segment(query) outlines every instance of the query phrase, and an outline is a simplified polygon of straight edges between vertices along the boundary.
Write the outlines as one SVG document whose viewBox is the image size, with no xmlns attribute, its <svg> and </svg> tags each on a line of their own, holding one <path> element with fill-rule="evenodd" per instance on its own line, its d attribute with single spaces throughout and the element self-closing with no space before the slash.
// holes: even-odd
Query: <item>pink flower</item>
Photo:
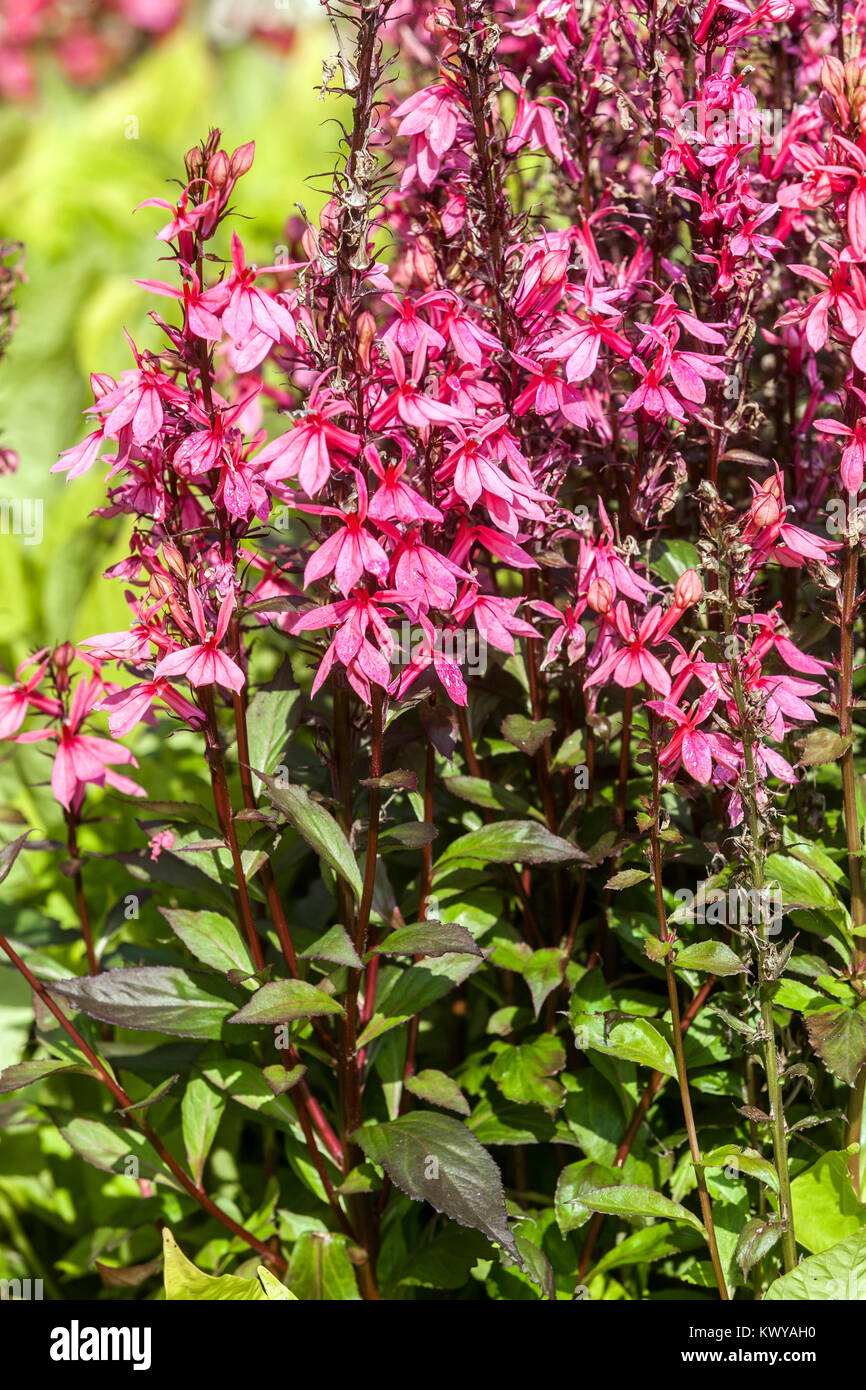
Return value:
<svg viewBox="0 0 866 1390">
<path fill-rule="evenodd" d="M 243 245 L 235 231 L 232 236 L 232 272 L 226 284 L 229 298 L 222 315 L 222 328 L 232 340 L 235 351 L 235 369 L 246 372 L 260 363 L 273 344 L 279 344 L 283 337 L 292 342 L 296 335 L 295 320 L 279 297 L 258 288 L 255 282 L 260 275 L 282 269 L 274 266 L 259 269 L 246 266 Z"/>
<path fill-rule="evenodd" d="M 20 678 L 35 659 L 38 663 L 33 673 L 25 680 L 18 679 L 11 686 L 0 688 L 0 739 L 10 739 L 20 727 L 31 707 L 45 713 L 60 714 L 60 703 L 51 697 L 39 695 L 37 688 L 45 673 L 48 664 L 47 659 L 41 661 L 37 656 L 22 663 L 16 670 L 16 677 Z"/>
<path fill-rule="evenodd" d="M 88 783 L 104 786 L 106 782 L 119 790 L 139 796 L 145 795 L 144 791 L 129 779 L 113 772 L 111 764 L 138 764 L 129 750 L 111 740 L 80 732 L 84 721 L 103 695 L 105 687 L 99 676 L 93 673 L 89 678 L 82 677 L 75 689 L 67 718 L 62 720 L 60 729 L 35 730 L 18 735 L 17 741 L 24 743 L 56 738 L 58 745 L 53 764 L 51 782 L 52 790 L 58 802 L 68 810 L 80 806 Z"/>
<path fill-rule="evenodd" d="M 103 699 L 97 708 L 109 712 L 108 725 L 113 738 L 125 737 L 142 719 L 152 723 L 151 707 L 156 699 L 161 699 L 166 706 L 193 727 L 199 727 L 203 722 L 202 712 L 187 700 L 166 679 L 161 678 L 140 683 L 113 693 Z"/>
<path fill-rule="evenodd" d="M 647 648 L 653 638 L 660 621 L 662 611 L 659 605 L 650 609 L 643 618 L 638 629 L 634 629 L 627 605 L 621 600 L 614 608 L 614 626 L 624 645 L 618 648 L 605 659 L 585 682 L 587 687 L 604 683 L 611 679 L 623 688 L 630 688 L 643 681 L 666 696 L 671 692 L 670 677 L 656 657 Z"/>
<path fill-rule="evenodd" d="M 169 828 L 158 832 L 151 837 L 149 841 L 150 855 L 151 860 L 156 861 L 163 850 L 171 850 L 175 841 L 174 833 Z"/>
<path fill-rule="evenodd" d="M 368 494 L 363 478 L 356 471 L 357 485 L 357 512 L 346 514 L 333 507 L 304 508 L 337 518 L 339 528 L 310 555 L 305 568 L 303 582 L 305 587 L 333 572 L 339 590 L 346 597 L 358 583 L 366 570 L 381 583 L 386 583 L 389 570 L 388 556 L 376 539 L 364 526 L 368 513 Z"/>
<path fill-rule="evenodd" d="M 313 498 L 326 485 L 335 466 L 344 466 L 343 461 L 332 458 L 332 451 L 353 458 L 357 457 L 361 442 L 359 436 L 333 423 L 335 418 L 352 410 L 349 402 L 336 397 L 319 401 L 313 393 L 307 413 L 292 429 L 271 442 L 254 459 L 255 464 L 266 466 L 266 480 L 270 486 L 290 477 L 297 477 L 306 495 Z"/>
<path fill-rule="evenodd" d="M 244 673 L 236 663 L 218 649 L 228 627 L 235 604 L 234 593 L 227 594 L 220 607 L 215 628 L 211 633 L 207 627 L 202 602 L 191 580 L 188 586 L 188 602 L 195 630 L 200 639 L 199 643 L 170 653 L 162 657 L 155 667 L 154 678 L 186 674 L 192 686 L 219 684 L 234 691 L 240 691 L 245 683 Z"/>
</svg>

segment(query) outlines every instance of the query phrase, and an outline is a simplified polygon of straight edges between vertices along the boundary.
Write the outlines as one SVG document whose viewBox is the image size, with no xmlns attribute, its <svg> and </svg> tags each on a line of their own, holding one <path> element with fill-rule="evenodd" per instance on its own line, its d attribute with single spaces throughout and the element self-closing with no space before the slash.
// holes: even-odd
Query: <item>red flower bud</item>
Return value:
<svg viewBox="0 0 866 1390">
<path fill-rule="evenodd" d="M 703 591 L 701 578 L 694 569 L 689 569 L 680 576 L 676 583 L 674 591 L 674 600 L 677 607 L 684 610 L 696 604 L 701 598 Z"/>
<path fill-rule="evenodd" d="M 597 578 L 590 583 L 587 595 L 588 606 L 594 611 L 600 614 L 606 614 L 612 609 L 614 598 L 614 589 L 608 580 Z"/>
</svg>

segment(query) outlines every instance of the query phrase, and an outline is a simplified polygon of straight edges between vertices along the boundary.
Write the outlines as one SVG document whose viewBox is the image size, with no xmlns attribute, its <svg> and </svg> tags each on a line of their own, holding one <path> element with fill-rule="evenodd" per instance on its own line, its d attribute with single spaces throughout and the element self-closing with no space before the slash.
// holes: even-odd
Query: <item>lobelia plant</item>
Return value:
<svg viewBox="0 0 866 1390">
<path fill-rule="evenodd" d="M 54 466 L 70 480 L 108 462 L 103 520 L 126 518 L 127 553 L 106 572 L 125 586 L 131 626 L 36 651 L 0 695 L 0 737 L 50 754 L 84 951 L 46 951 L 13 916 L 0 946 L 32 988 L 36 1015 L 29 1054 L 0 1077 L 22 1129 L 54 1119 L 68 1147 L 96 1167 L 130 1179 L 114 1219 L 87 1247 L 105 1282 L 155 1290 L 162 1230 L 167 1297 L 386 1298 L 835 1298 L 863 1259 L 862 1136 L 866 1043 L 866 924 L 858 751 L 862 493 L 866 450 L 866 6 L 826 14 L 801 0 L 746 5 L 481 3 L 372 3 L 325 5 L 338 47 L 324 84 L 344 101 L 339 160 L 319 222 L 293 217 L 272 265 L 251 265 L 235 218 L 254 144 L 226 152 L 216 130 L 187 154 L 176 201 L 152 196 L 166 278 L 137 282 L 157 299 L 158 351 L 129 344 L 133 365 L 117 379 L 94 373 L 90 432 Z M 136 885 L 133 913 L 95 920 L 90 895 L 108 859 Z M 132 800 L 146 846 L 112 850 L 109 791 Z M 149 759 L 165 747 L 189 779 L 188 799 L 166 800 Z M 27 833 L 3 850 L 4 873 L 34 847 Z M 822 1257 L 820 1293 L 803 1294 L 809 1257 Z"/>
</svg>

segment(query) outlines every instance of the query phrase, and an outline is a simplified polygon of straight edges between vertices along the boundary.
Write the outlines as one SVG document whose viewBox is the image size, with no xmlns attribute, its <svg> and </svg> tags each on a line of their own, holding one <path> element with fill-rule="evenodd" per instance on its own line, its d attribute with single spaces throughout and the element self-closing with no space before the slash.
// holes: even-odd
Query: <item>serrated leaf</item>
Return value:
<svg viewBox="0 0 866 1390">
<path fill-rule="evenodd" d="M 528 755 L 534 756 L 555 730 L 555 722 L 548 718 L 533 722 L 524 716 L 514 714 L 506 717 L 501 724 L 501 732 L 506 741 Z"/>
<path fill-rule="evenodd" d="M 743 972 L 747 968 L 732 949 L 722 942 L 709 940 L 695 943 L 678 950 L 675 962 L 676 968 L 706 971 L 719 976 L 728 976 Z"/>
<path fill-rule="evenodd" d="M 528 865 L 586 861 L 586 856 L 578 847 L 552 833 L 544 826 L 534 821 L 505 820 L 491 823 L 457 838 L 438 859 L 437 867 L 452 860 L 464 858 L 500 863 L 518 863 Z"/>
<path fill-rule="evenodd" d="M 564 1088 L 554 1077 L 565 1067 L 566 1055 L 564 1048 L 554 1034 L 543 1034 L 521 1045 L 496 1044 L 496 1056 L 490 1068 L 490 1076 L 506 1099 L 518 1104 L 538 1104 L 552 1113 L 561 1105 L 564 1098 Z"/>
<path fill-rule="evenodd" d="M 623 1184 L 616 1187 L 597 1189 L 581 1192 L 580 1202 L 590 1210 L 612 1215 L 653 1218 L 684 1223 L 701 1232 L 703 1228 L 701 1220 L 685 1207 L 650 1188 L 631 1184 Z"/>
<path fill-rule="evenodd" d="M 380 832 L 379 839 L 386 849 L 389 840 L 394 840 L 405 848 L 416 849 L 421 848 L 433 842 L 438 837 L 438 831 L 435 826 L 427 822 L 406 822 L 389 828 Z"/>
<path fill-rule="evenodd" d="M 795 1177 L 790 1185 L 795 1229 L 798 1241 L 812 1254 L 821 1253 L 866 1226 L 866 1206 L 858 1201 L 850 1175 L 848 1154 L 841 1151 L 831 1151 L 821 1155 L 815 1163 Z"/>
<path fill-rule="evenodd" d="M 582 1190 L 593 1191 L 618 1185 L 622 1182 L 622 1171 L 591 1159 L 584 1159 L 566 1166 L 561 1172 L 556 1187 L 554 1205 L 557 1225 L 560 1231 L 564 1235 L 583 1226 L 591 1217 L 592 1211 L 579 1201 Z"/>
<path fill-rule="evenodd" d="M 32 831 L 28 829 L 24 834 L 0 848 L 0 884 L 8 876 L 18 856 L 23 849 L 28 838 Z"/>
<path fill-rule="evenodd" d="M 734 1144 L 725 1144 L 703 1155 L 700 1166 L 706 1169 L 727 1168 L 732 1166 L 745 1175 L 757 1178 L 778 1194 L 779 1188 L 779 1178 L 773 1164 L 752 1150 L 742 1149 Z"/>
<path fill-rule="evenodd" d="M 215 969 L 225 973 L 233 969 L 240 970 L 246 975 L 253 973 L 254 967 L 248 948 L 235 924 L 222 914 L 208 910 L 198 911 L 174 908 L 160 908 L 159 910 L 177 936 L 196 958 Z"/>
<path fill-rule="evenodd" d="M 779 1219 L 772 1215 L 768 1217 L 754 1217 L 747 1221 L 738 1238 L 734 1253 L 734 1258 L 745 1279 L 753 1267 L 771 1251 L 781 1237 L 783 1226 Z"/>
<path fill-rule="evenodd" d="M 764 1295 L 764 1301 L 866 1301 L 866 1228 L 821 1253 L 804 1259 L 796 1269 L 774 1281 Z"/>
<path fill-rule="evenodd" d="M 676 1066 L 672 1048 L 655 1026 L 643 1017 L 617 1021 L 605 1032 L 605 1015 L 583 1013 L 579 1010 L 572 1015 L 576 1046 L 584 1050 L 594 1049 L 611 1056 L 643 1065 L 669 1076 L 676 1076 Z"/>
<path fill-rule="evenodd" d="M 89 1016 L 120 1027 L 166 1033 L 191 1038 L 219 1038 L 224 1024 L 234 1006 L 227 986 L 224 994 L 219 993 L 222 984 L 217 977 L 174 967 L 124 967 L 105 971 L 95 977 L 87 976 L 52 983 L 49 990 Z"/>
<path fill-rule="evenodd" d="M 401 927 L 390 933 L 384 941 L 372 950 L 386 954 L 437 957 L 453 953 L 458 953 L 482 956 L 483 952 L 467 929 L 456 923 L 445 923 L 432 919 L 426 922 Z"/>
<path fill-rule="evenodd" d="M 90 1068 L 52 1059 L 42 1059 L 21 1062 L 7 1066 L 0 1074 L 0 1094 L 10 1093 L 36 1083 L 52 1075 L 65 1072 L 89 1073 Z"/>
<path fill-rule="evenodd" d="M 459 1121 L 448 1116 L 419 1112 L 407 1114 L 395 1121 L 363 1127 L 354 1137 L 369 1160 L 383 1167 L 394 1184 L 415 1200 L 424 1201 L 460 1224 L 480 1230 L 519 1261 L 515 1240 L 508 1223 L 502 1179 L 497 1165 L 470 1130 Z"/>
<path fill-rule="evenodd" d="M 650 875 L 645 871 L 633 868 L 620 871 L 611 877 L 604 886 L 608 890 L 621 891 L 649 879 Z"/>
<path fill-rule="evenodd" d="M 345 1236 L 329 1232 L 303 1231 L 292 1248 L 287 1278 L 298 1299 L 302 1301 L 359 1301 L 360 1297 L 352 1265 L 347 1254 L 347 1241 Z"/>
<path fill-rule="evenodd" d="M 343 1015 L 344 1009 L 334 998 L 306 981 L 298 980 L 271 981 L 257 990 L 242 1008 L 232 1015 L 228 1022 L 235 1024 L 275 1024 L 300 1019 L 335 1014 Z"/>
<path fill-rule="evenodd" d="M 337 923 L 309 947 L 299 954 L 299 959 L 325 960 L 335 964 L 356 969 L 362 969 L 362 962 L 345 928 Z"/>
<path fill-rule="evenodd" d="M 798 761 L 801 766 L 808 767 L 824 765 L 839 761 L 852 742 L 852 735 L 842 736 L 835 730 L 827 728 L 818 728 L 813 730 L 796 743 L 800 754 Z"/>
<path fill-rule="evenodd" d="M 866 1058 L 866 1020 L 860 1010 L 840 1008 L 812 1014 L 805 1019 L 806 1029 L 812 1046 L 821 1058 L 828 1071 L 849 1086 L 853 1085 Z"/>
<path fill-rule="evenodd" d="M 464 775 L 449 775 L 441 779 L 444 786 L 451 792 L 463 800 L 486 809 L 503 811 L 520 817 L 533 816 L 541 818 L 541 813 L 534 810 L 523 797 L 501 785 L 485 779 Z"/>
<path fill-rule="evenodd" d="M 273 683 L 256 691 L 247 709 L 247 725 L 250 767 L 266 769 L 272 775 L 279 764 L 294 722 L 291 716 L 299 714 L 300 691 L 295 688 L 275 688 Z M 291 677 L 285 666 L 279 678 L 280 682 L 285 685 Z"/>
<path fill-rule="evenodd" d="M 425 1069 L 407 1078 L 404 1083 L 405 1089 L 420 1099 L 432 1104 L 455 1111 L 465 1116 L 470 1115 L 470 1107 L 457 1082 L 445 1073 L 434 1069 Z"/>
<path fill-rule="evenodd" d="M 563 950 L 551 948 L 543 948 L 533 952 L 531 957 L 527 960 L 522 972 L 531 994 L 535 1017 L 538 1018 L 541 1008 L 548 997 L 563 981 L 566 961 L 566 954 Z"/>
<path fill-rule="evenodd" d="M 815 909 L 833 909 L 837 903 L 837 898 L 832 886 L 813 869 L 794 857 L 775 853 L 768 856 L 765 866 L 766 883 L 771 886 L 775 883 L 781 888 L 785 912 L 796 908 Z"/>
<path fill-rule="evenodd" d="M 349 884 L 356 896 L 360 899 L 363 886 L 358 866 L 349 844 L 338 823 L 322 805 L 312 799 L 306 789 L 293 783 L 282 788 L 273 777 L 254 769 L 265 785 L 271 801 L 283 814 L 292 826 L 326 863 Z"/>
</svg>

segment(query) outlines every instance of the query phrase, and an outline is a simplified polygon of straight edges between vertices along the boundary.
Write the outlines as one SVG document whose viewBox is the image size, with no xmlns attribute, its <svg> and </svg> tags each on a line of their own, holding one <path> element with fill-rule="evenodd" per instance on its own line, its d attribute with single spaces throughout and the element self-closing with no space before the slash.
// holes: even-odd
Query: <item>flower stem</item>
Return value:
<svg viewBox="0 0 866 1390">
<path fill-rule="evenodd" d="M 35 977 L 4 936 L 0 934 L 0 947 L 42 1002 L 54 1016 L 69 1038 L 91 1065 L 98 1079 L 109 1089 L 121 1108 L 129 1114 L 132 1121 L 183 1188 L 206 1212 L 261 1255 L 262 1259 L 280 1272 L 286 1272 L 287 1263 L 281 1255 L 275 1253 L 220 1208 L 180 1165 L 146 1121 L 136 1112 L 133 1101 L 53 999 L 45 985 Z"/>
<path fill-rule="evenodd" d="M 728 1302 L 729 1295 L 718 1249 L 714 1225 L 711 1202 L 706 1182 L 691 1099 L 685 1054 L 676 979 L 669 952 L 663 959 L 671 1014 L 672 1036 L 678 1082 L 689 1147 L 693 1164 L 709 1253 L 720 1298 Z M 650 834 L 651 838 L 651 865 L 660 941 L 670 940 L 662 887 L 662 860 L 659 824 L 660 810 L 660 782 L 657 744 L 655 734 L 656 717 L 651 714 L 652 736 L 652 801 Z"/>
</svg>

